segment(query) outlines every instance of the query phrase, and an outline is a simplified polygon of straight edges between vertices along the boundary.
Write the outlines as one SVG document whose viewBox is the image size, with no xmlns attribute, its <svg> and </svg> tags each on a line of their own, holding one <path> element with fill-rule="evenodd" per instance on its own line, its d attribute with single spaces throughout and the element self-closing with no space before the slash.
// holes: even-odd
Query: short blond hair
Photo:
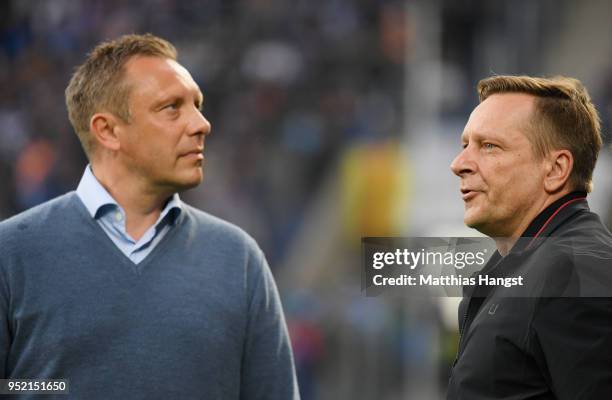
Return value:
<svg viewBox="0 0 612 400">
<path fill-rule="evenodd" d="M 97 112 L 104 111 L 112 113 L 127 122 L 130 118 L 129 105 L 130 86 L 124 82 L 125 71 L 124 66 L 134 56 L 150 56 L 166 58 L 176 60 L 177 52 L 174 46 L 165 40 L 150 34 L 139 35 L 131 34 L 122 36 L 117 39 L 100 43 L 89 53 L 84 63 L 77 67 L 65 91 L 65 97 L 70 121 L 81 143 L 86 154 L 90 160 L 95 143 L 89 131 L 90 118 Z"/>
<path fill-rule="evenodd" d="M 532 132 L 528 137 L 531 142 L 535 155 L 541 159 L 554 149 L 568 149 L 574 157 L 574 164 L 570 176 L 570 183 L 573 189 L 589 192 L 592 190 L 592 176 L 602 144 L 600 121 L 597 111 L 591 100 L 587 90 L 579 80 L 573 78 L 558 76 L 551 78 L 546 78 L 523 76 L 493 76 L 480 81 L 477 88 L 481 102 L 491 95 L 501 93 L 525 93 L 536 97 L 534 114 L 532 120 L 528 122 Z"/>
</svg>

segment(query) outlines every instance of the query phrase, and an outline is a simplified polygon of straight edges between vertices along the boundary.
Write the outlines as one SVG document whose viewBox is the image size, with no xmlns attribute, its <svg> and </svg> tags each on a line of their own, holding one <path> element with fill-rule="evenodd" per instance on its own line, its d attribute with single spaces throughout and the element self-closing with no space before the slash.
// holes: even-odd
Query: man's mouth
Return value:
<svg viewBox="0 0 612 400">
<path fill-rule="evenodd" d="M 475 190 L 469 189 L 463 189 L 462 187 L 461 191 L 462 195 L 462 198 L 464 201 L 468 201 L 474 198 L 474 197 L 480 192 Z"/>
<path fill-rule="evenodd" d="M 199 159 L 203 159 L 204 157 L 203 152 L 204 148 L 203 147 L 199 147 L 199 148 L 194 149 L 185 153 L 180 156 L 183 157 L 191 157 Z"/>
</svg>

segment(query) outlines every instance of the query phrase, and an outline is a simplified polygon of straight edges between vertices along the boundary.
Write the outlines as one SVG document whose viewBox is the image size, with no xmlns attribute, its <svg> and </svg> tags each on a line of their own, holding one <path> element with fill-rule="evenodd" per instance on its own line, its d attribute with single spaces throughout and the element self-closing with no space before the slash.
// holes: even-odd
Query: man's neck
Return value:
<svg viewBox="0 0 612 400">
<path fill-rule="evenodd" d="M 92 171 L 95 177 L 114 199 L 123 209 L 125 213 L 125 223 L 126 231 L 135 241 L 139 240 L 150 227 L 155 224 L 161 213 L 171 193 L 162 193 L 147 186 L 145 182 L 136 178 L 132 174 L 126 173 L 122 174 L 102 167 L 98 165 L 92 166 Z"/>
</svg>

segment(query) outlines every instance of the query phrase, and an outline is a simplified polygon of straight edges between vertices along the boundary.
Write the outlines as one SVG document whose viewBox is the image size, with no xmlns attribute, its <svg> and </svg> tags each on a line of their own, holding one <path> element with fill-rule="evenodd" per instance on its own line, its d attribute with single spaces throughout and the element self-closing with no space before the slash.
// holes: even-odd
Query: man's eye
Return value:
<svg viewBox="0 0 612 400">
<path fill-rule="evenodd" d="M 467 143 L 462 143 L 462 146 L 461 144 L 462 149 L 466 149 L 468 145 Z"/>
<path fill-rule="evenodd" d="M 178 103 L 174 102 L 176 103 L 172 103 L 165 106 L 164 109 L 177 110 L 178 108 Z"/>
<path fill-rule="evenodd" d="M 491 143 L 484 143 L 483 146 L 486 150 L 492 150 L 497 147 L 497 146 Z"/>
</svg>

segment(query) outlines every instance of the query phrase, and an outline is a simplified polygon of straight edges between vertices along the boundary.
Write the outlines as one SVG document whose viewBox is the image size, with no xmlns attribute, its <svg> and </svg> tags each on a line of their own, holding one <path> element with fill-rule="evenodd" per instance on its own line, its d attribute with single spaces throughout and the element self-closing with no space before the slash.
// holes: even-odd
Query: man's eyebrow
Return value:
<svg viewBox="0 0 612 400">
<path fill-rule="evenodd" d="M 153 99 L 152 103 L 152 107 L 158 107 L 170 102 L 174 101 L 180 97 L 173 94 L 164 93 L 164 94 L 158 96 Z"/>
<path fill-rule="evenodd" d="M 204 101 L 204 96 L 200 89 L 199 91 L 198 89 L 197 93 L 196 98 L 200 105 L 201 106 L 203 105 Z"/>
<path fill-rule="evenodd" d="M 475 141 L 482 140 L 483 138 L 483 133 L 481 132 L 467 130 L 469 131 L 463 131 L 460 140 L 461 138 L 461 143 L 467 143 L 470 139 Z"/>
<path fill-rule="evenodd" d="M 185 101 L 186 99 L 182 95 L 175 93 L 165 93 L 160 95 L 153 99 L 152 103 L 152 107 L 158 107 L 170 102 L 179 101 L 177 100 Z M 202 108 L 204 101 L 204 95 L 199 89 L 194 91 L 194 96 L 199 108 Z"/>
</svg>

